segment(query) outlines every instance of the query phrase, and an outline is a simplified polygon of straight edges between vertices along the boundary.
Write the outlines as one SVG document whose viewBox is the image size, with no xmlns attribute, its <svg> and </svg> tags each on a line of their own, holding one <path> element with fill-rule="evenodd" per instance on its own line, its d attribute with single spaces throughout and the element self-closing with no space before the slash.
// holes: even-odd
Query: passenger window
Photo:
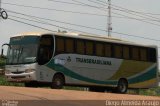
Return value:
<svg viewBox="0 0 160 106">
<path fill-rule="evenodd" d="M 86 55 L 92 55 L 93 53 L 93 42 L 87 41 L 86 42 Z"/>
<path fill-rule="evenodd" d="M 156 56 L 157 58 L 156 53 L 156 49 L 152 48 L 151 48 L 149 50 L 149 61 L 152 62 L 156 62 L 157 60 L 157 59 Z"/>
<path fill-rule="evenodd" d="M 68 53 L 73 53 L 74 51 L 74 40 L 72 39 L 67 39 L 65 40 L 66 44 L 65 45 L 67 46 L 65 46 L 67 54 Z"/>
<path fill-rule="evenodd" d="M 57 38 L 56 43 L 56 50 L 58 53 L 63 52 L 64 52 L 64 39 L 62 38 Z"/>
<path fill-rule="evenodd" d="M 140 60 L 145 61 L 147 61 L 147 49 L 143 48 L 141 48 L 140 51 Z"/>
<path fill-rule="evenodd" d="M 103 44 L 97 43 L 96 46 L 96 55 L 99 56 L 104 56 L 104 48 Z"/>
<path fill-rule="evenodd" d="M 114 48 L 114 56 L 117 58 L 121 58 L 122 56 L 122 47 L 118 45 L 115 45 Z"/>
<path fill-rule="evenodd" d="M 130 55 L 129 51 L 129 47 L 125 46 L 123 48 L 123 58 L 125 59 L 129 59 L 130 57 L 130 56 L 129 53 Z"/>
<path fill-rule="evenodd" d="M 110 57 L 111 57 L 111 53 L 112 49 L 111 51 L 111 45 L 109 44 L 105 44 L 105 56 Z"/>
<path fill-rule="evenodd" d="M 137 47 L 133 47 L 132 50 L 132 59 L 135 60 L 139 60 L 139 49 Z"/>
<path fill-rule="evenodd" d="M 84 42 L 81 40 L 77 40 L 76 47 L 76 52 L 80 54 L 84 54 L 85 53 L 84 50 L 85 50 L 84 47 Z"/>
</svg>

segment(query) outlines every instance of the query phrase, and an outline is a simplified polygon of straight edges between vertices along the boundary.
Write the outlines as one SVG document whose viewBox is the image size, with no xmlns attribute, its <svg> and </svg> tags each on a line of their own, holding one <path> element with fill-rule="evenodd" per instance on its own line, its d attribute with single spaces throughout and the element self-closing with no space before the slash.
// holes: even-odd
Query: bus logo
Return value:
<svg viewBox="0 0 160 106">
<path fill-rule="evenodd" d="M 71 62 L 71 57 L 69 56 L 68 55 L 67 62 Z"/>
</svg>

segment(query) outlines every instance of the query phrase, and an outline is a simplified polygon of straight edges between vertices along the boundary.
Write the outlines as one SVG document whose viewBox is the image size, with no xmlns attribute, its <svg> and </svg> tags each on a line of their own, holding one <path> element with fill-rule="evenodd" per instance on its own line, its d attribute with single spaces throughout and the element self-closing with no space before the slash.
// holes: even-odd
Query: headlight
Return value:
<svg viewBox="0 0 160 106">
<path fill-rule="evenodd" d="M 36 70 L 34 69 L 26 69 L 25 72 L 26 73 L 34 72 Z"/>
<path fill-rule="evenodd" d="M 5 70 L 5 74 L 10 74 L 11 72 L 9 70 Z"/>
</svg>

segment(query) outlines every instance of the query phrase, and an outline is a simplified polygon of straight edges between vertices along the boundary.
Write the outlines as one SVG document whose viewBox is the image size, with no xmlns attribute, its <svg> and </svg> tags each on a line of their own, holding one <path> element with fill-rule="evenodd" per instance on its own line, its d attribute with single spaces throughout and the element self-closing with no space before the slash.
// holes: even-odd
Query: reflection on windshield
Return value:
<svg viewBox="0 0 160 106">
<path fill-rule="evenodd" d="M 37 49 L 37 45 L 35 44 L 30 44 L 26 45 L 11 45 L 11 49 L 8 50 L 7 59 L 8 57 L 7 61 L 7 64 L 19 64 L 32 63 L 36 61 Z"/>
</svg>

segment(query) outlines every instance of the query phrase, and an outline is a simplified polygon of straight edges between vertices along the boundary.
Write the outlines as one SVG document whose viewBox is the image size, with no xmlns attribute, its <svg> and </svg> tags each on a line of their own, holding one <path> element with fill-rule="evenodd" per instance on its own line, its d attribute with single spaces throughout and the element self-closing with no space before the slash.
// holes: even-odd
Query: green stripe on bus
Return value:
<svg viewBox="0 0 160 106">
<path fill-rule="evenodd" d="M 87 82 L 99 84 L 104 84 L 117 85 L 117 81 L 102 81 L 96 80 L 82 76 L 68 69 L 63 66 L 58 64 L 54 64 L 54 60 L 53 60 L 47 64 L 48 67 L 55 70 L 55 71 L 60 72 L 61 72 L 66 75 L 75 79 L 76 79 Z"/>
<path fill-rule="evenodd" d="M 117 85 L 118 81 L 119 80 L 114 80 L 102 81 L 89 78 L 82 76 L 76 73 L 69 69 L 68 69 L 62 65 L 58 64 L 54 64 L 54 60 L 52 60 L 47 64 L 47 68 L 48 67 L 55 70 L 55 71 L 60 72 L 61 72 L 66 75 L 72 78 L 87 82 L 91 83 L 100 84 L 104 84 L 108 85 L 106 84 L 113 85 Z M 155 67 L 143 74 L 130 79 L 128 79 L 128 83 L 131 84 L 142 82 L 155 78 L 156 78 L 156 71 L 157 73 L 156 69 L 157 71 L 156 65 Z"/>
<path fill-rule="evenodd" d="M 133 79 L 128 79 L 128 82 L 131 84 L 141 82 L 143 82 L 157 77 L 157 67 L 156 66 L 154 67 L 145 73 L 136 77 L 132 78 Z"/>
</svg>

